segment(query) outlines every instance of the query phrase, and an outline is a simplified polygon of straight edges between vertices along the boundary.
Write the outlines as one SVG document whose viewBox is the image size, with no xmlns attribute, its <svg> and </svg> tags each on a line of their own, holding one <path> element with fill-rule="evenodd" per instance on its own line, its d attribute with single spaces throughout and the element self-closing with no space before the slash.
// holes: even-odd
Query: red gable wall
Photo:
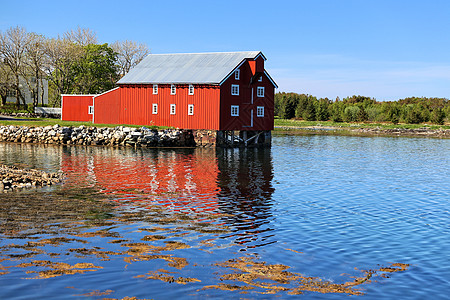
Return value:
<svg viewBox="0 0 450 300">
<path fill-rule="evenodd" d="M 99 124 L 121 124 L 120 119 L 120 89 L 117 88 L 112 90 L 98 96 L 94 97 L 94 110 L 95 108 L 94 117 L 94 123 Z"/>
<path fill-rule="evenodd" d="M 65 121 L 74 121 L 91 122 L 94 115 L 89 114 L 89 106 L 93 105 L 93 95 L 62 95 L 62 101 L 61 99 L 62 107 L 62 114 L 61 119 Z"/>
<path fill-rule="evenodd" d="M 240 66 L 240 78 L 238 81 L 233 74 L 221 85 L 221 91 L 220 95 L 221 101 L 220 109 L 221 113 L 220 120 L 220 130 L 273 130 L 274 114 L 274 86 L 264 74 L 260 73 L 263 78 L 261 83 L 258 81 L 259 75 L 253 83 L 251 83 L 254 72 L 258 70 L 259 66 L 264 65 L 260 62 L 247 61 Z M 231 116 L 231 105 L 239 105 L 239 116 Z M 234 84 L 239 85 L 239 95 L 231 95 L 231 89 Z M 257 109 L 258 105 L 264 107 L 264 117 L 257 117 Z M 257 87 L 264 87 L 264 97 L 257 97 Z M 262 56 L 257 58 L 263 60 Z M 253 112 L 253 123 L 252 120 L 252 110 Z"/>
</svg>

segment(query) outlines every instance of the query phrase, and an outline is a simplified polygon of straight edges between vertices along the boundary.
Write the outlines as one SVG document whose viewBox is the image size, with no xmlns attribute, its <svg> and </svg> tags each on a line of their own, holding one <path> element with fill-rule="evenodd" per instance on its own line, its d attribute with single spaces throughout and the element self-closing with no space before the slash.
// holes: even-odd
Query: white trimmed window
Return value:
<svg viewBox="0 0 450 300">
<path fill-rule="evenodd" d="M 88 114 L 94 114 L 94 106 L 89 106 L 88 109 Z"/>
<path fill-rule="evenodd" d="M 257 117 L 264 117 L 264 107 L 262 106 L 257 106 Z"/>
<path fill-rule="evenodd" d="M 152 114 L 158 114 L 158 104 L 154 103 L 152 105 Z"/>
<path fill-rule="evenodd" d="M 154 95 L 158 94 L 158 86 L 159 85 L 155 84 L 153 86 L 153 93 Z"/>
<path fill-rule="evenodd" d="M 231 116 L 239 116 L 239 106 L 237 105 L 231 105 Z"/>
<path fill-rule="evenodd" d="M 194 86 L 191 84 L 190 83 L 188 90 L 188 94 L 190 95 L 194 95 Z"/>
<path fill-rule="evenodd" d="M 262 82 L 262 78 L 263 79 L 261 75 L 258 80 L 260 82 Z"/>
<path fill-rule="evenodd" d="M 235 72 L 235 79 L 238 80 L 240 79 L 240 69 L 237 69 Z"/>
<path fill-rule="evenodd" d="M 257 97 L 264 97 L 264 87 L 257 87 Z"/>
<path fill-rule="evenodd" d="M 194 106 L 193 104 L 189 104 L 188 107 L 188 115 L 194 115 Z"/>
<path fill-rule="evenodd" d="M 170 113 L 171 115 L 175 115 L 176 113 L 176 104 L 170 104 Z"/>
<path fill-rule="evenodd" d="M 170 94 L 173 95 L 177 94 L 176 93 L 176 86 L 173 84 L 171 84 L 171 90 Z"/>
<path fill-rule="evenodd" d="M 239 95 L 239 85 L 233 85 L 235 84 L 231 85 L 231 95 Z"/>
</svg>

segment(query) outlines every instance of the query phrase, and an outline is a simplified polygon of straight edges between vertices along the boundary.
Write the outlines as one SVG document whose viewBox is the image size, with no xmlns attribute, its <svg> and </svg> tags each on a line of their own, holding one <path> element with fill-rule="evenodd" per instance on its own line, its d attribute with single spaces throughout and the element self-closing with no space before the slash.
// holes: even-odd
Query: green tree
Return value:
<svg viewBox="0 0 450 300">
<path fill-rule="evenodd" d="M 280 106 L 280 114 L 279 116 L 284 119 L 290 119 L 294 117 L 295 115 L 295 103 L 294 98 L 289 96 L 285 94 L 285 95 L 282 96 Z"/>
<path fill-rule="evenodd" d="M 302 116 L 304 120 L 308 121 L 312 121 L 316 120 L 316 109 L 315 102 L 317 102 L 316 100 L 311 97 L 308 101 L 305 109 Z"/>
<path fill-rule="evenodd" d="M 422 122 L 422 118 L 420 109 L 417 108 L 419 107 L 413 104 L 407 104 L 404 109 L 404 119 L 405 123 L 412 124 L 418 124 Z"/>
<path fill-rule="evenodd" d="M 325 121 L 329 120 L 329 113 L 328 108 L 329 110 L 330 101 L 326 98 L 322 98 L 317 102 L 316 109 L 316 119 L 319 121 Z"/>
<path fill-rule="evenodd" d="M 356 115 L 356 118 L 358 122 L 363 122 L 368 120 L 368 114 L 365 109 L 364 106 L 358 106 L 359 110 Z"/>
<path fill-rule="evenodd" d="M 346 122 L 355 122 L 359 119 L 357 117 L 360 110 L 361 109 L 357 106 L 355 105 L 352 105 L 345 107 L 343 114 L 343 120 Z"/>
<path fill-rule="evenodd" d="M 390 103 L 387 107 L 387 111 L 386 116 L 388 121 L 392 122 L 394 124 L 398 124 L 400 119 L 401 112 L 400 107 L 398 103 Z"/>
<path fill-rule="evenodd" d="M 116 52 L 106 44 L 98 45 L 94 44 L 90 44 L 83 47 L 84 51 L 84 55 L 82 55 L 80 60 L 74 65 L 74 72 L 75 74 L 74 79 L 75 85 L 73 93 L 90 94 L 95 94 L 103 92 L 113 88 L 115 86 L 115 82 L 117 78 L 117 71 L 115 62 L 116 58 Z"/>
<path fill-rule="evenodd" d="M 441 108 L 436 108 L 431 112 L 430 121 L 436 124 L 442 125 L 444 124 L 445 114 L 444 110 Z"/>
<path fill-rule="evenodd" d="M 300 94 L 295 96 L 296 104 L 296 110 L 295 114 L 297 118 L 311 121 L 316 120 L 316 112 L 317 98 L 313 96 L 304 94 Z"/>
<path fill-rule="evenodd" d="M 330 119 L 334 122 L 342 122 L 343 120 L 343 113 L 345 108 L 345 104 L 341 101 L 336 101 L 330 105 L 329 108 Z"/>
</svg>

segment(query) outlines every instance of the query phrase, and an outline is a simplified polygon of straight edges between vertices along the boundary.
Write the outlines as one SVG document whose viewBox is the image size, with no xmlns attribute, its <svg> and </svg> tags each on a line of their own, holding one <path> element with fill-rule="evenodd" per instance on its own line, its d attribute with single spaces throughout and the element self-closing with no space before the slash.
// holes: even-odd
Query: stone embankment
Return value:
<svg viewBox="0 0 450 300">
<path fill-rule="evenodd" d="M 63 173 L 49 173 L 42 171 L 30 169 L 22 169 L 12 166 L 0 165 L 0 192 L 3 192 L 22 188 L 27 187 L 46 186 L 55 184 L 61 182 L 63 178 Z"/>
<path fill-rule="evenodd" d="M 58 125 L 41 127 L 10 126 L 0 126 L 0 141 L 22 143 L 56 144 L 63 145 L 95 145 L 118 146 L 141 147 L 186 147 L 195 146 L 196 142 L 192 131 L 175 129 L 157 130 L 144 127 L 138 128 L 133 128 L 121 126 L 113 128 L 102 128 L 82 126 L 76 127 L 62 127 Z"/>
<path fill-rule="evenodd" d="M 402 128 L 387 129 L 377 128 L 361 128 L 356 130 L 362 133 L 379 135 L 400 136 L 414 136 L 433 137 L 446 138 L 450 138 L 450 129 L 439 129 L 433 130 L 425 127 L 423 128 L 410 129 Z"/>
</svg>

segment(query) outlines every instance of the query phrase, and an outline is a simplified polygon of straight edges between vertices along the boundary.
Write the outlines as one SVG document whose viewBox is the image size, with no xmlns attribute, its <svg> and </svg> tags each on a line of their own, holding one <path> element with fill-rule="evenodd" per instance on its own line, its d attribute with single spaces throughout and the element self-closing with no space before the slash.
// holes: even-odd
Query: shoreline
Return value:
<svg viewBox="0 0 450 300">
<path fill-rule="evenodd" d="M 411 129 L 403 128 L 395 128 L 385 129 L 378 127 L 369 128 L 357 127 L 354 128 L 348 127 L 320 126 L 307 126 L 303 127 L 299 126 L 275 126 L 274 133 L 301 134 L 339 135 L 358 136 L 376 136 L 399 137 L 413 137 L 436 138 L 443 138 L 445 139 L 450 138 L 450 129 L 432 129 L 424 127 Z"/>
</svg>

